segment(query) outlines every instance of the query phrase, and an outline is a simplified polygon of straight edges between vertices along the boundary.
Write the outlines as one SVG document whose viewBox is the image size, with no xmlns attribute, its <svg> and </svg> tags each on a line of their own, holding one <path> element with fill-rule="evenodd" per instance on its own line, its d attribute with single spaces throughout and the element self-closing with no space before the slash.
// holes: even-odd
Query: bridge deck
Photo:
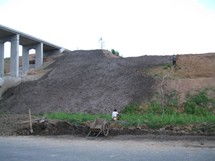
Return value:
<svg viewBox="0 0 215 161">
<path fill-rule="evenodd" d="M 12 36 L 16 34 L 19 34 L 20 36 L 20 45 L 26 46 L 30 45 L 29 46 L 37 44 L 40 42 L 44 43 L 43 44 L 43 47 L 44 51 L 58 50 L 62 48 L 62 47 L 55 45 L 45 41 L 32 36 L 16 30 L 6 27 L 2 25 L 0 25 L 0 39 L 6 38 Z"/>
</svg>

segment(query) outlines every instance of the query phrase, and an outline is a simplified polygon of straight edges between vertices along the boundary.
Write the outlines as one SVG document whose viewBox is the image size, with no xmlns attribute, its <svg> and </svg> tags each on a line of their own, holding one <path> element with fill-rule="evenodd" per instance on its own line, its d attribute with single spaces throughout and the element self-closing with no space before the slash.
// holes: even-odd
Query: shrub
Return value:
<svg viewBox="0 0 215 161">
<path fill-rule="evenodd" d="M 163 67 L 163 69 L 168 69 L 172 67 L 172 65 L 170 64 L 165 64 Z"/>
<path fill-rule="evenodd" d="M 206 107 L 208 104 L 210 99 L 208 97 L 206 93 L 207 92 L 202 91 L 200 92 L 198 93 L 200 94 L 194 95 L 192 98 L 191 96 L 191 100 L 197 104 L 197 105 Z"/>
<path fill-rule="evenodd" d="M 168 107 L 168 106 L 164 108 L 163 113 L 164 114 L 171 115 L 175 113 L 176 113 L 175 108 L 171 107 Z"/>
<path fill-rule="evenodd" d="M 178 95 L 176 91 L 171 91 L 173 92 L 170 92 L 166 94 L 165 93 L 164 101 L 165 105 L 169 107 L 178 107 L 178 101 L 179 103 L 178 99 Z"/>
<path fill-rule="evenodd" d="M 163 112 L 163 108 L 161 104 L 159 102 L 155 101 L 153 103 L 152 101 L 149 105 L 149 108 L 147 109 L 147 113 L 156 114 L 161 114 Z"/>
<path fill-rule="evenodd" d="M 117 56 L 119 56 L 119 52 L 113 49 L 111 49 L 111 53 Z"/>
<path fill-rule="evenodd" d="M 141 106 L 137 103 L 133 103 L 126 105 L 124 109 L 123 108 L 122 113 L 127 114 L 134 114 L 139 113 L 140 109 L 139 106 Z"/>
<path fill-rule="evenodd" d="M 184 106 L 185 110 L 185 113 L 190 114 L 201 115 L 205 115 L 203 116 L 207 115 L 210 111 L 208 107 L 209 104 L 211 100 L 208 97 L 206 93 L 207 92 L 201 91 L 197 94 L 192 96 L 189 96 L 186 101 Z"/>
<path fill-rule="evenodd" d="M 152 114 L 171 114 L 175 113 L 175 109 L 173 107 L 167 106 L 162 106 L 161 103 L 154 101 L 155 102 L 151 102 L 149 105 L 149 109 L 148 107 L 147 113 Z"/>
<path fill-rule="evenodd" d="M 194 114 L 195 112 L 196 106 L 195 102 L 193 102 L 189 100 L 185 102 L 185 112 L 188 114 Z"/>
</svg>

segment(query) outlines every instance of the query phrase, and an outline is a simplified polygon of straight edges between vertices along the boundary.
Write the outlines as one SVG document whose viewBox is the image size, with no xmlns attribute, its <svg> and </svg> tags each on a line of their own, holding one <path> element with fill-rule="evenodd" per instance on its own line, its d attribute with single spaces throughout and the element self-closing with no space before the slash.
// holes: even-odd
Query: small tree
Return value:
<svg viewBox="0 0 215 161">
<path fill-rule="evenodd" d="M 111 49 L 111 53 L 117 56 L 119 56 L 119 52 L 113 49 Z"/>
</svg>

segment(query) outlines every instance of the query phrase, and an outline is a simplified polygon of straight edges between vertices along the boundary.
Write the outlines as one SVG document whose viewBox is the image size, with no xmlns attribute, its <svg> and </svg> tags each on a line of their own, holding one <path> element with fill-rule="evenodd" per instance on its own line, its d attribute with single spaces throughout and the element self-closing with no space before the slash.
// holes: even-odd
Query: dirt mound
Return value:
<svg viewBox="0 0 215 161">
<path fill-rule="evenodd" d="M 148 56 L 128 58 L 114 57 L 108 51 L 98 50 L 85 51 L 79 50 L 80 51 L 67 52 L 48 67 L 50 71 L 37 81 L 25 82 L 14 88 L 8 90 L 3 96 L 3 98 L 0 102 L 0 111 L 19 113 L 26 113 L 30 107 L 33 114 L 37 114 L 47 112 L 77 112 L 100 113 L 110 113 L 114 108 L 121 109 L 126 105 L 132 102 L 144 102 L 151 98 L 153 94 L 156 81 L 152 77 L 147 75 L 142 71 L 147 68 L 152 66 L 170 63 L 171 57 L 169 56 Z"/>
</svg>

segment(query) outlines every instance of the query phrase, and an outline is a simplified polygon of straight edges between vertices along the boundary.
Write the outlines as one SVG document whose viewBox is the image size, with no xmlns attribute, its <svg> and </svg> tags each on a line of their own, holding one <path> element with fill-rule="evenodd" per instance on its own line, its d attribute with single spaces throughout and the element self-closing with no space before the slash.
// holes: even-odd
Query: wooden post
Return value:
<svg viewBox="0 0 215 161">
<path fill-rule="evenodd" d="M 31 111 L 29 107 L 29 118 L 30 128 L 30 132 L 32 135 L 33 131 L 32 124 Z"/>
</svg>

